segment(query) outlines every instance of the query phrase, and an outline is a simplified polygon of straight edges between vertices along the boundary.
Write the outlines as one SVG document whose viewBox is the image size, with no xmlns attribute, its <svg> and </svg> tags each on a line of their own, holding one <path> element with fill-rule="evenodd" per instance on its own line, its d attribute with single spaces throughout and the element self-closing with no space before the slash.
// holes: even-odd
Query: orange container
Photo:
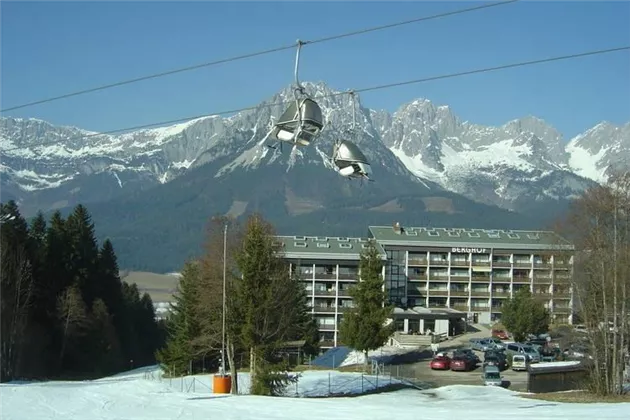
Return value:
<svg viewBox="0 0 630 420">
<path fill-rule="evenodd" d="M 231 391 L 231 376 L 227 375 L 213 375 L 213 393 L 224 394 L 229 394 Z"/>
</svg>

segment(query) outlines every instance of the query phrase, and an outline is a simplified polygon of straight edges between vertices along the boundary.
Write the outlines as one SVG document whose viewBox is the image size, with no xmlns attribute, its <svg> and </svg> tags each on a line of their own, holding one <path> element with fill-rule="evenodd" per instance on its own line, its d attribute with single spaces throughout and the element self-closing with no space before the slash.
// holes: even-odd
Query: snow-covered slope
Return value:
<svg viewBox="0 0 630 420">
<path fill-rule="evenodd" d="M 630 408 L 628 403 L 571 404 L 567 403 L 547 403 L 523 398 L 513 391 L 495 387 L 457 385 L 423 391 L 408 390 L 349 398 L 302 398 L 239 396 L 212 394 L 210 375 L 198 376 L 194 387 L 189 379 L 185 387 L 177 381 L 146 379 L 146 372 L 134 372 L 93 381 L 17 383 L 0 384 L 2 399 L 2 419 L 7 420 L 49 420 L 122 419 L 145 420 L 168 419 L 298 419 L 364 419 L 382 419 L 394 416 L 399 420 L 463 418 L 473 420 L 488 418 L 489 404 L 499 410 L 501 417 L 513 419 L 625 419 Z M 298 384 L 298 396 L 318 395 L 330 388 L 329 372 L 306 372 Z M 344 374 L 330 371 L 332 386 L 350 390 L 362 383 L 369 388 L 374 381 L 372 377 L 365 381 L 355 380 L 351 377 L 360 378 L 360 374 Z"/>
</svg>

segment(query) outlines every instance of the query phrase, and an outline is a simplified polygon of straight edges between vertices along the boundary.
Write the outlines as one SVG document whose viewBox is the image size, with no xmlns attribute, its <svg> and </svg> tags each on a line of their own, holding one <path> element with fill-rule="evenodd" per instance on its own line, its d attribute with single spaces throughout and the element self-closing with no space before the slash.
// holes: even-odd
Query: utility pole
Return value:
<svg viewBox="0 0 630 420">
<path fill-rule="evenodd" d="M 227 232 L 228 226 L 227 221 L 224 226 L 223 266 L 223 286 L 222 309 L 222 340 L 221 363 L 221 375 L 224 376 L 226 375 L 226 367 L 225 360 L 226 346 L 225 342 L 226 332 L 226 269 L 227 261 L 226 263 L 227 249 Z"/>
</svg>

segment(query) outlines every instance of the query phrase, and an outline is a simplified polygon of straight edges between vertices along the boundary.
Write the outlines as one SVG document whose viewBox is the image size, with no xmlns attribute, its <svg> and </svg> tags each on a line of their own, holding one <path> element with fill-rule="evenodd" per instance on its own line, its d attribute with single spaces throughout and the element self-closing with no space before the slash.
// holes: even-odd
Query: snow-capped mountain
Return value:
<svg viewBox="0 0 630 420">
<path fill-rule="evenodd" d="M 281 165 L 288 172 L 296 165 L 309 165 L 315 168 L 327 168 L 333 141 L 340 136 L 353 139 L 370 159 L 375 180 L 395 184 L 401 192 L 445 189 L 481 202 L 519 211 L 533 203 L 570 198 L 595 181 L 601 182 L 612 166 L 622 164 L 630 153 L 630 123 L 621 128 L 602 123 L 566 144 L 561 134 L 542 120 L 532 117 L 512 121 L 500 127 L 486 127 L 462 121 L 446 106 L 437 106 L 426 100 L 417 100 L 403 106 L 395 114 L 363 108 L 357 95 L 357 129 L 353 134 L 347 130 L 352 122 L 351 97 L 331 89 L 323 83 L 305 83 L 307 91 L 317 99 L 327 122 L 323 134 L 312 147 L 298 149 L 296 153 L 275 151 L 259 144 L 268 129 L 272 116 L 277 118 L 287 105 L 276 105 L 293 99 L 292 88 L 286 88 L 254 109 L 227 118 L 211 116 L 167 127 L 141 130 L 119 135 L 105 135 L 71 127 L 59 127 L 37 119 L 0 118 L 2 199 L 15 198 L 28 210 L 62 207 L 81 202 L 107 201 L 111 198 L 168 183 L 195 168 L 211 162 L 216 169 L 211 178 L 218 181 L 242 170 L 253 171 L 269 165 Z"/>
<path fill-rule="evenodd" d="M 628 128 L 614 128 L 607 124 L 597 126 L 611 127 L 607 132 L 596 127 L 567 143 L 558 131 L 541 119 L 531 116 L 509 122 L 499 127 L 487 127 L 460 120 L 447 106 L 436 106 L 427 100 L 417 100 L 401 107 L 391 118 L 383 117 L 381 113 L 372 112 L 382 122 L 379 128 L 383 141 L 406 166 L 410 171 L 420 177 L 434 181 L 448 190 L 462 194 L 472 199 L 519 211 L 548 200 L 567 199 L 576 196 L 594 181 L 599 182 L 605 180 L 591 169 L 596 160 L 604 170 L 619 156 L 630 156 Z M 616 143 L 615 155 L 597 160 L 596 154 L 601 150 L 597 145 L 597 141 L 611 145 Z M 588 145 L 585 150 L 578 145 L 583 143 Z M 594 130 L 598 133 L 594 136 L 589 134 Z"/>
</svg>

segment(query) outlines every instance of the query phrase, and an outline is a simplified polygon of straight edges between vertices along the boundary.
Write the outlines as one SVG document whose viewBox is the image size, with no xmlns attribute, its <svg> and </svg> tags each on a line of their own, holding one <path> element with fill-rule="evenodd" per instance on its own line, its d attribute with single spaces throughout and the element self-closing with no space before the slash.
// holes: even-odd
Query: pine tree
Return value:
<svg viewBox="0 0 630 420">
<path fill-rule="evenodd" d="M 84 300 L 87 307 L 91 307 L 94 300 L 99 297 L 98 292 L 100 288 L 97 282 L 98 247 L 95 237 L 94 226 L 88 211 L 85 206 L 78 204 L 66 222 L 66 230 L 70 244 L 71 255 L 70 260 L 70 271 L 72 275 L 73 283 L 79 285 Z"/>
<path fill-rule="evenodd" d="M 515 341 L 519 342 L 525 339 L 528 334 L 539 334 L 548 332 L 550 318 L 544 304 L 533 297 L 528 287 L 523 287 L 518 290 L 511 299 L 508 299 L 502 306 L 502 310 L 501 323 L 513 334 Z"/>
<path fill-rule="evenodd" d="M 250 371 L 251 393 L 262 395 L 276 395 L 287 385 L 295 381 L 297 377 L 282 372 L 288 368 L 277 356 L 276 351 L 291 335 L 295 325 L 304 309 L 303 288 L 290 276 L 288 265 L 277 254 L 277 249 L 274 243 L 274 232 L 272 226 L 257 215 L 252 215 L 247 222 L 242 247 L 236 258 L 241 277 L 235 284 L 236 304 L 239 308 L 241 319 L 240 340 L 250 353 Z"/>
<path fill-rule="evenodd" d="M 89 319 L 87 311 L 80 289 L 76 285 L 68 288 L 63 295 L 59 296 L 57 307 L 57 312 L 59 323 L 62 333 L 62 342 L 59 357 L 59 363 L 62 369 L 66 367 L 73 369 L 80 369 L 80 364 L 75 361 L 77 353 L 81 354 L 81 350 L 74 347 L 89 330 Z"/>
<path fill-rule="evenodd" d="M 368 361 L 368 351 L 380 348 L 393 333 L 393 324 L 386 325 L 387 319 L 391 316 L 393 307 L 386 305 L 386 297 L 382 275 L 383 264 L 375 245 L 374 241 L 370 240 L 367 247 L 361 255 L 360 264 L 360 280 L 357 285 L 353 286 L 349 292 L 353 300 L 354 307 L 344 314 L 340 327 L 340 337 L 342 342 L 352 348 L 364 353 L 366 366 Z"/>
<path fill-rule="evenodd" d="M 120 345 L 117 332 L 112 322 L 112 318 L 104 301 L 99 298 L 94 301 L 91 312 L 92 316 L 90 322 L 90 345 L 91 349 L 90 356 L 94 372 L 100 375 L 110 374 L 122 367 L 122 357 Z"/>
<path fill-rule="evenodd" d="M 166 372 L 170 375 L 178 376 L 186 373 L 190 363 L 194 357 L 192 343 L 194 338 L 198 336 L 200 330 L 195 311 L 198 291 L 198 285 L 201 273 L 199 263 L 192 261 L 188 261 L 183 268 L 178 286 L 167 322 L 168 337 L 165 348 L 157 352 L 156 357 Z"/>
</svg>

